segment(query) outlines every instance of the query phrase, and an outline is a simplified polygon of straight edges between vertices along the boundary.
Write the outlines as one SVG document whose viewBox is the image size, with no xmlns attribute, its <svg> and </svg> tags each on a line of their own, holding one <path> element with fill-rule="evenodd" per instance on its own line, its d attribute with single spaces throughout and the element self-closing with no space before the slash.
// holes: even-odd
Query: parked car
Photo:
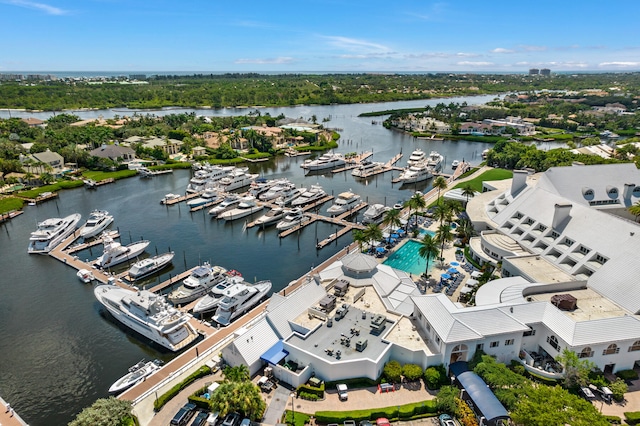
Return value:
<svg viewBox="0 0 640 426">
<path fill-rule="evenodd" d="M 376 421 L 376 426 L 390 426 L 390 423 L 388 419 L 386 418 L 378 418 Z"/>
<path fill-rule="evenodd" d="M 251 426 L 251 420 L 249 418 L 245 418 L 241 420 L 240 426 Z"/>
<path fill-rule="evenodd" d="M 580 390 L 581 395 L 587 400 L 591 400 L 595 399 L 595 395 L 592 390 L 588 387 L 581 387 Z"/>
<path fill-rule="evenodd" d="M 191 426 L 205 426 L 209 413 L 205 411 L 198 411 L 195 417 L 195 418 L 191 424 Z"/>
<path fill-rule="evenodd" d="M 339 398 L 342 401 L 346 401 L 348 398 L 348 389 L 346 384 L 337 384 L 336 387 L 338 392 Z"/>
<path fill-rule="evenodd" d="M 227 414 L 222 424 L 222 426 L 238 426 L 241 420 L 241 418 L 239 414 L 234 412 Z"/>
<path fill-rule="evenodd" d="M 457 424 L 450 415 L 445 413 L 446 414 L 442 414 L 438 417 L 440 425 L 441 426 L 457 426 Z"/>
<path fill-rule="evenodd" d="M 215 426 L 218 422 L 220 419 L 219 412 L 214 412 L 210 414 L 207 419 L 207 426 Z"/>
<path fill-rule="evenodd" d="M 361 422 L 360 420 L 359 426 L 373 426 L 371 422 L 368 420 L 362 420 Z"/>
<path fill-rule="evenodd" d="M 343 422 L 343 426 L 356 426 L 356 422 L 353 420 L 346 420 Z"/>
<path fill-rule="evenodd" d="M 196 409 L 196 405 L 192 403 L 187 403 L 178 411 L 171 421 L 169 425 L 176 426 L 182 426 L 186 425 L 188 421 L 192 418 L 195 413 Z"/>
</svg>

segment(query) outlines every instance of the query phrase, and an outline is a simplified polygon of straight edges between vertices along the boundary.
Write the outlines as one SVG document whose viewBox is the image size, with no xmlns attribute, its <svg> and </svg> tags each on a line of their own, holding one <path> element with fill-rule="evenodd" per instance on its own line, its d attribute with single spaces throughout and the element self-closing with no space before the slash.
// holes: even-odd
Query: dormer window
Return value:
<svg viewBox="0 0 640 426">
<path fill-rule="evenodd" d="M 617 188 L 612 186 L 608 186 L 607 189 L 607 195 L 611 198 L 613 199 L 618 198 L 618 190 Z"/>
<path fill-rule="evenodd" d="M 593 189 L 585 187 L 582 190 L 583 197 L 587 200 L 593 200 L 595 194 Z"/>
</svg>

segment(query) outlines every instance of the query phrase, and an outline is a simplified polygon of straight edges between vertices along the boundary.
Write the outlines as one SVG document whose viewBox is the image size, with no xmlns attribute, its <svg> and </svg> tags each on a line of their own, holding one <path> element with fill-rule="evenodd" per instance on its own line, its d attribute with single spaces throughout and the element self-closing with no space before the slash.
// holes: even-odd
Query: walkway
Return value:
<svg viewBox="0 0 640 426">
<path fill-rule="evenodd" d="M 14 411 L 9 411 L 6 409 L 7 405 L 6 401 L 0 397 L 0 426 L 27 426 L 27 423 Z"/>
</svg>

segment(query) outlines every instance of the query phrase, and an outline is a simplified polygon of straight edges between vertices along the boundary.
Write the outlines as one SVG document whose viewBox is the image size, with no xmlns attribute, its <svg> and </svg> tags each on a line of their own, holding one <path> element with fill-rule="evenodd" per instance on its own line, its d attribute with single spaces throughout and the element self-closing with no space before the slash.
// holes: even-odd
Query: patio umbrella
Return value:
<svg viewBox="0 0 640 426">
<path fill-rule="evenodd" d="M 376 252 L 381 253 L 383 253 L 387 250 L 383 247 L 377 247 L 376 250 Z"/>
<path fill-rule="evenodd" d="M 443 273 L 442 275 L 441 273 L 441 278 L 446 279 L 450 279 L 451 277 L 451 275 L 447 273 Z"/>
<path fill-rule="evenodd" d="M 405 230 L 400 228 L 401 229 L 398 229 L 394 232 L 396 233 L 400 235 L 401 235 L 405 234 Z"/>
<path fill-rule="evenodd" d="M 393 233 L 389 236 L 392 238 L 396 238 L 395 239 L 399 238 L 399 234 L 395 233 Z"/>
<path fill-rule="evenodd" d="M 390 233 L 385 231 L 385 233 L 384 231 L 382 235 L 383 237 L 384 238 L 388 238 L 390 235 Z"/>
<path fill-rule="evenodd" d="M 458 273 L 458 270 L 457 269 L 452 267 L 453 268 L 450 268 L 446 271 L 450 274 L 454 274 Z"/>
<path fill-rule="evenodd" d="M 395 243 L 397 240 L 394 238 L 388 238 L 388 242 L 391 243 Z"/>
<path fill-rule="evenodd" d="M 450 261 L 450 265 L 454 267 L 456 267 L 460 266 L 460 263 L 456 261 L 452 261 L 451 263 Z"/>
</svg>

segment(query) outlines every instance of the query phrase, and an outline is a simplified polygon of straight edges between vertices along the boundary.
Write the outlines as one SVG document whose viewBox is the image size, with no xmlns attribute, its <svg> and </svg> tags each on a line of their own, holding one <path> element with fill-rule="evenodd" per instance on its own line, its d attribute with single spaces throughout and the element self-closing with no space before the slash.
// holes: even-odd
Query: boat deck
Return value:
<svg viewBox="0 0 640 426">
<path fill-rule="evenodd" d="M 168 206 L 172 205 L 185 201 L 195 198 L 201 195 L 203 193 L 201 192 L 194 192 L 196 193 L 187 194 L 178 198 L 167 200 L 165 200 L 163 204 Z"/>
<path fill-rule="evenodd" d="M 346 165 L 343 167 L 331 170 L 332 173 L 338 173 L 353 169 L 357 167 L 365 160 L 373 155 L 373 151 L 368 151 L 346 159 Z"/>
</svg>

